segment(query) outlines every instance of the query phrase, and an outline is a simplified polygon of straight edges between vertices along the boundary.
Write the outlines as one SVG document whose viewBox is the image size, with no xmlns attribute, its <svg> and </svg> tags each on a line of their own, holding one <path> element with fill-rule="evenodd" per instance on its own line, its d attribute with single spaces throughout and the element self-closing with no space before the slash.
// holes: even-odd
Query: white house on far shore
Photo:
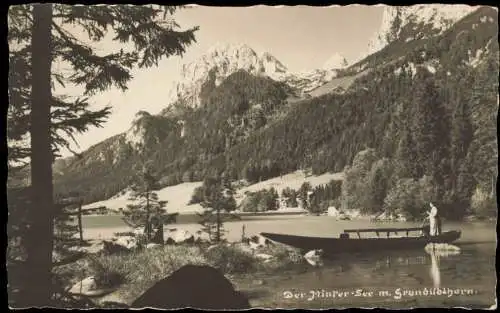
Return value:
<svg viewBox="0 0 500 313">
<path fill-rule="evenodd" d="M 331 206 L 329 207 L 328 207 L 327 211 L 327 215 L 330 216 L 337 217 L 341 215 L 342 214 L 341 211 L 339 211 L 335 206 Z"/>
</svg>

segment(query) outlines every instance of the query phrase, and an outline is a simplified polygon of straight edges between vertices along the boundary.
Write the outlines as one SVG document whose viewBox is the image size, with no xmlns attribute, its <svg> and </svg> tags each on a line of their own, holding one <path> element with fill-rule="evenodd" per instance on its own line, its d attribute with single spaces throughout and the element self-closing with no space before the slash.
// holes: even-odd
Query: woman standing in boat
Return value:
<svg viewBox="0 0 500 313">
<path fill-rule="evenodd" d="M 429 221 L 429 235 L 432 236 L 437 236 L 441 234 L 441 220 L 439 216 L 437 207 L 436 207 L 431 203 L 430 202 L 431 211 L 426 213 L 428 213 Z"/>
</svg>

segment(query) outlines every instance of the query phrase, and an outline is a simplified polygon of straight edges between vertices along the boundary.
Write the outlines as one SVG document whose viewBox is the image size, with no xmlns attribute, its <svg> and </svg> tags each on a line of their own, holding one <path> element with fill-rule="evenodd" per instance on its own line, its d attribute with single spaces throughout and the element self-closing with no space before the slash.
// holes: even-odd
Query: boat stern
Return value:
<svg viewBox="0 0 500 313">
<path fill-rule="evenodd" d="M 431 239 L 431 242 L 436 243 L 449 243 L 453 242 L 457 240 L 461 237 L 461 231 L 459 230 L 453 230 L 440 234 L 442 235 L 436 236 L 437 237 Z"/>
</svg>

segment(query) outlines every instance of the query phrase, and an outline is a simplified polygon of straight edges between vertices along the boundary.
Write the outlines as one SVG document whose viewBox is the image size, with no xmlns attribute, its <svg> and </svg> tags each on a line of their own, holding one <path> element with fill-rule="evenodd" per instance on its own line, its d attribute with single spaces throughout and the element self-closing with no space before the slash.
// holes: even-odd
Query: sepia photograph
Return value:
<svg viewBox="0 0 500 313">
<path fill-rule="evenodd" d="M 460 4 L 283 6 L 279 5 L 227 6 L 135 4 L 86 5 L 60 2 L 11 5 L 7 9 L 8 77 L 8 104 L 5 108 L 6 132 L 6 256 L 8 304 L 11 309 L 41 308 L 72 309 L 193 309 L 210 310 L 382 308 L 387 309 L 438 308 L 497 309 L 496 284 L 497 213 L 499 74 L 498 7 Z"/>
</svg>

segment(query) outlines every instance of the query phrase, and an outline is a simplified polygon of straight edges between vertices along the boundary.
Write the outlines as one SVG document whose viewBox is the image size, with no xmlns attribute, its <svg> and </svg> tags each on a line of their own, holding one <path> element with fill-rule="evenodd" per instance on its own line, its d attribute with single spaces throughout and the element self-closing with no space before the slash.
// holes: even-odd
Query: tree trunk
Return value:
<svg viewBox="0 0 500 313">
<path fill-rule="evenodd" d="M 220 230 L 220 224 L 221 226 L 220 219 L 220 210 L 218 207 L 216 210 L 216 242 L 220 242 L 221 237 Z"/>
<path fill-rule="evenodd" d="M 241 242 L 244 242 L 246 237 L 245 232 L 245 226 L 243 223 L 242 228 Z"/>
<path fill-rule="evenodd" d="M 30 134 L 31 138 L 31 162 L 32 206 L 29 212 L 31 224 L 28 231 L 26 247 L 27 251 L 27 270 L 29 274 L 30 280 L 25 282 L 25 289 L 26 295 L 23 300 L 27 306 L 44 306 L 49 305 L 52 295 L 52 286 L 51 273 L 52 267 L 54 202 L 53 200 L 52 165 L 53 159 L 50 130 L 51 121 L 50 117 L 51 97 L 51 38 L 52 4 L 36 4 L 33 9 L 32 54 L 32 86 L 31 101 L 32 101 Z"/>
<path fill-rule="evenodd" d="M 82 244 L 84 243 L 83 236 L 82 216 L 82 208 L 83 202 L 84 201 L 80 200 L 78 208 L 78 226 L 79 232 L 80 244 Z"/>
<path fill-rule="evenodd" d="M 147 242 L 149 243 L 151 240 L 151 235 L 153 226 L 150 220 L 150 195 L 149 190 L 147 190 L 146 195 L 146 234 Z"/>
<path fill-rule="evenodd" d="M 493 198 L 494 198 L 496 189 L 495 176 L 496 175 L 492 175 L 491 186 L 490 197 Z"/>
</svg>

